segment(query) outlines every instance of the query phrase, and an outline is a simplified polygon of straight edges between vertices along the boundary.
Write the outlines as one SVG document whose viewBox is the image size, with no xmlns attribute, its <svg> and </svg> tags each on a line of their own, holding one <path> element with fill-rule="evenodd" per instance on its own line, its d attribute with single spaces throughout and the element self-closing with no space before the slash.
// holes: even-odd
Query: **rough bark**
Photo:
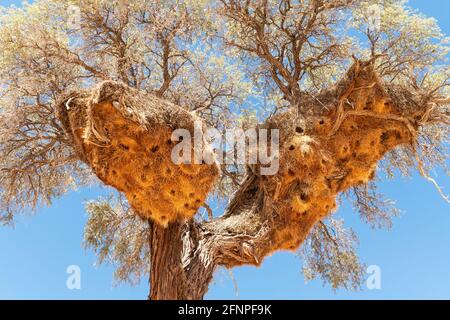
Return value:
<svg viewBox="0 0 450 320">
<path fill-rule="evenodd" d="M 183 274 L 181 266 L 181 257 L 182 247 L 181 228 L 178 223 L 174 223 L 165 228 L 153 224 L 152 228 L 151 247 L 151 280 L 150 278 L 151 287 L 150 300 L 168 300 L 184 299 L 183 284 Z"/>
<path fill-rule="evenodd" d="M 199 258 L 186 259 L 185 254 L 189 248 L 190 241 L 189 230 L 193 226 L 185 223 L 173 222 L 166 228 L 154 223 L 152 224 L 151 251 L 150 300 L 199 300 L 203 298 L 208 289 L 214 269 L 212 265 L 208 266 L 203 264 Z"/>
</svg>

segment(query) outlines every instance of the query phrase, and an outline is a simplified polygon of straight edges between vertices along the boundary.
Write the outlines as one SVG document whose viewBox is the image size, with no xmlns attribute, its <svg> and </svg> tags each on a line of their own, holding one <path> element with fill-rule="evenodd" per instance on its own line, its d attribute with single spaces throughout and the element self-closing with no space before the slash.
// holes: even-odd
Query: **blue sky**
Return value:
<svg viewBox="0 0 450 320">
<path fill-rule="evenodd" d="M 353 228 L 360 236 L 359 256 L 369 265 L 378 265 L 381 270 L 381 290 L 370 290 L 365 287 L 359 292 L 338 291 L 334 293 L 332 289 L 318 280 L 305 284 L 302 276 L 300 259 L 289 253 L 280 252 L 266 259 L 261 267 L 242 267 L 233 269 L 233 275 L 238 285 L 238 295 L 227 270 L 218 270 L 207 297 L 212 299 L 446 299 L 450 298 L 450 206 L 443 201 L 432 185 L 416 175 L 409 179 L 400 178 L 380 183 L 380 190 L 390 198 L 397 200 L 397 207 L 403 211 L 401 217 L 395 219 L 393 228 L 389 231 L 375 231 L 360 221 L 357 215 L 348 204 L 342 205 L 337 215 L 346 220 L 346 226 Z M 103 192 L 99 189 L 84 189 L 70 194 L 58 200 L 49 208 L 42 209 L 35 215 L 30 214 L 18 220 L 14 228 L 0 226 L 0 299 L 145 299 L 148 293 L 148 281 L 144 278 L 139 286 L 133 287 L 126 285 L 113 286 L 113 267 L 95 265 L 95 255 L 81 248 L 83 230 L 86 217 L 83 208 L 83 202 L 96 197 Z M 414 0 L 409 3 L 427 15 L 435 17 L 446 34 L 450 34 L 450 0 Z M 70 265 L 78 265 L 81 270 L 81 290 L 69 290 L 66 286 L 66 268 Z M 442 172 L 438 179 L 448 193 L 450 189 L 450 180 Z M 1 5 L 14 4 L 20 1 L 0 0 Z"/>
</svg>

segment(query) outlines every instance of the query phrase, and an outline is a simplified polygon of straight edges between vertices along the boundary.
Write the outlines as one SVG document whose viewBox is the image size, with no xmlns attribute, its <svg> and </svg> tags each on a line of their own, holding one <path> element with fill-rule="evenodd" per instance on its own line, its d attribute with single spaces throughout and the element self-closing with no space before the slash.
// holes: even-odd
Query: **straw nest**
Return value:
<svg viewBox="0 0 450 320">
<path fill-rule="evenodd" d="M 135 212 L 145 219 L 151 219 L 164 226 L 175 220 L 190 219 L 204 203 L 219 173 L 218 164 L 174 164 L 171 158 L 172 149 L 179 138 L 171 136 L 175 129 L 184 128 L 194 135 L 194 122 L 199 120 L 196 116 L 181 108 L 149 94 L 140 93 L 120 83 L 109 81 L 100 84 L 90 91 L 73 93 L 63 98 L 59 104 L 58 115 L 79 157 L 91 167 L 100 180 L 124 193 Z"/>
<path fill-rule="evenodd" d="M 417 95 L 411 94 L 403 88 L 390 85 L 388 89 L 375 73 L 372 63 L 358 61 L 349 70 L 342 81 L 332 88 L 321 93 L 315 97 L 305 96 L 298 107 L 271 117 L 261 127 L 271 129 L 280 129 L 280 169 L 277 175 L 269 176 L 260 176 L 258 166 L 251 167 L 242 188 L 235 194 L 224 217 L 220 222 L 213 224 L 214 228 L 226 229 L 232 234 L 254 234 L 252 254 L 255 264 L 259 264 L 262 257 L 276 250 L 283 249 L 294 250 L 298 248 L 315 224 L 338 208 L 336 200 L 338 194 L 352 187 L 365 184 L 374 179 L 377 164 L 385 154 L 400 145 L 411 145 L 415 142 L 417 129 L 428 107 L 426 101 Z M 235 259 L 231 259 L 230 265 L 241 264 Z M 248 259 L 242 260 L 249 264 Z"/>
</svg>

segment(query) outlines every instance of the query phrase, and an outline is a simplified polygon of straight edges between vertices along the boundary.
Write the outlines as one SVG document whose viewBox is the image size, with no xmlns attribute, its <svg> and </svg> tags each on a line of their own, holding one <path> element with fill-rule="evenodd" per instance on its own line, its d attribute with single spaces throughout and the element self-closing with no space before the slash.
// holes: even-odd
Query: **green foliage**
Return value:
<svg viewBox="0 0 450 320">
<path fill-rule="evenodd" d="M 303 273 L 307 281 L 320 277 L 325 283 L 329 283 L 335 290 L 339 288 L 358 290 L 364 280 L 365 266 L 359 262 L 359 259 L 355 251 L 358 240 L 356 235 L 352 230 L 345 229 L 342 220 L 337 220 L 330 218 L 325 222 L 321 222 L 314 227 L 302 248 L 300 254 L 303 260 Z"/>
<path fill-rule="evenodd" d="M 377 188 L 375 183 L 371 182 L 369 184 L 353 187 L 351 191 L 355 209 L 360 213 L 361 219 L 375 229 L 390 228 L 392 227 L 392 218 L 399 216 L 400 212 L 395 206 L 395 202 L 384 198 L 382 194 L 377 193 Z"/>
<path fill-rule="evenodd" d="M 89 201 L 86 205 L 86 210 L 88 214 L 88 220 L 85 227 L 84 236 L 84 244 L 85 248 L 93 250 L 97 255 L 99 264 L 106 263 L 110 263 L 116 267 L 115 278 L 117 282 L 127 282 L 134 285 L 138 283 L 143 276 L 149 274 L 150 258 L 150 230 L 148 222 L 142 220 L 136 215 L 132 211 L 121 199 L 113 200 L 112 196 L 107 199 L 100 199 L 96 201 Z"/>
</svg>

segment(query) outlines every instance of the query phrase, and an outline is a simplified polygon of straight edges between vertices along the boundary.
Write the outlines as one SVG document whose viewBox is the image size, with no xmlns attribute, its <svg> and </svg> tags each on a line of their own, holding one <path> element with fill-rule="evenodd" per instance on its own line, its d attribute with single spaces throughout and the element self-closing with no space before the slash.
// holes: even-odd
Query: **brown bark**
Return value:
<svg viewBox="0 0 450 320">
<path fill-rule="evenodd" d="M 187 246 L 192 225 L 179 222 L 173 222 L 166 228 L 155 223 L 151 223 L 152 228 L 151 237 L 151 258 L 150 291 L 149 300 L 201 300 L 207 291 L 214 270 L 214 266 L 205 266 L 197 255 L 193 260 L 185 255 L 190 252 Z"/>
<path fill-rule="evenodd" d="M 166 228 L 161 227 L 153 223 L 152 229 L 151 246 L 151 274 L 150 281 L 151 285 L 150 300 L 169 300 L 184 299 L 181 281 L 181 251 L 182 245 L 181 241 L 180 226 L 178 223 L 172 224 Z"/>
</svg>

